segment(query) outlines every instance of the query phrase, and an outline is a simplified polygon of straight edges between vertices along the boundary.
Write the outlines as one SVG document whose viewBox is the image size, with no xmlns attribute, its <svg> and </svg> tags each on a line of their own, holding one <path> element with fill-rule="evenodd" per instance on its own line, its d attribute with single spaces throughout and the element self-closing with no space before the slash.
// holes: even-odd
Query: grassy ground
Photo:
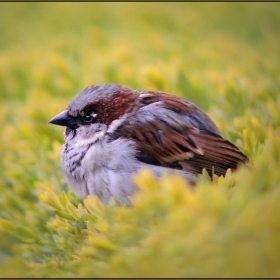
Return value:
<svg viewBox="0 0 280 280">
<path fill-rule="evenodd" d="M 279 45 L 280 3 L 35 3 L 0 3 L 0 123 L 1 127 L 0 142 L 0 265 L 1 277 L 280 277 L 280 171 L 280 67 Z M 250 158 L 253 169 L 242 168 L 237 172 L 210 182 L 206 173 L 200 177 L 195 192 L 190 192 L 183 180 L 174 176 L 157 183 L 149 172 L 145 171 L 136 180 L 141 191 L 133 198 L 134 208 L 103 207 L 97 199 L 90 197 L 83 201 L 78 200 L 68 187 L 60 171 L 60 152 L 63 141 L 62 128 L 47 125 L 48 120 L 66 107 L 75 94 L 88 85 L 108 82 L 122 83 L 135 89 L 165 90 L 192 101 L 211 116 L 225 137 L 234 143 Z"/>
</svg>

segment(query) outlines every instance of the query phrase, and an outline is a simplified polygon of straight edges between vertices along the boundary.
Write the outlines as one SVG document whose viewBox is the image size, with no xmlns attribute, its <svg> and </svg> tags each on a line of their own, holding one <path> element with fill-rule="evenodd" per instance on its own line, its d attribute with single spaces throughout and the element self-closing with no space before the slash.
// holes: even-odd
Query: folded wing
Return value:
<svg viewBox="0 0 280 280">
<path fill-rule="evenodd" d="M 223 138 L 214 123 L 199 109 L 194 104 L 169 94 L 158 92 L 143 92 L 139 97 L 139 103 L 141 108 L 127 118 L 110 136 L 112 140 L 122 137 L 132 139 L 136 142 L 138 160 L 149 164 L 178 169 L 193 173 L 195 175 L 200 174 L 205 167 L 211 177 L 214 166 L 214 173 L 218 175 L 225 175 L 227 168 L 236 169 L 240 162 L 247 163 L 248 159 L 235 145 Z"/>
</svg>

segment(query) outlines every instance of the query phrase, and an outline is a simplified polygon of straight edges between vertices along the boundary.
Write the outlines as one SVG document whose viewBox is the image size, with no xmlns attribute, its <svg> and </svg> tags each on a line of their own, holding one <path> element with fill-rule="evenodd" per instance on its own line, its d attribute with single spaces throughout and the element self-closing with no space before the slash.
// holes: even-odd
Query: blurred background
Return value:
<svg viewBox="0 0 280 280">
<path fill-rule="evenodd" d="M 135 88 L 148 88 L 171 91 L 197 99 L 200 106 L 208 107 L 203 98 L 193 96 L 197 90 L 201 94 L 216 91 L 218 86 L 223 87 L 227 81 L 237 77 L 244 78 L 251 84 L 259 83 L 265 67 L 269 65 L 276 67 L 279 63 L 279 3 L 273 3 L 1 3 L 0 19 L 1 37 L 0 47 L 1 85 L 1 96 L 10 99 L 14 97 L 26 98 L 31 89 L 46 90 L 49 95 L 58 96 L 65 95 L 71 97 L 87 85 L 110 82 L 122 83 Z"/>
<path fill-rule="evenodd" d="M 27 264 L 35 270 L 26 277 L 53 276 L 50 259 L 58 261 L 73 256 L 73 250 L 57 249 L 54 236 L 62 236 L 61 232 L 57 233 L 57 228 L 50 229 L 47 225 L 54 215 L 50 209 L 45 207 L 40 195 L 45 189 L 50 189 L 59 196 L 65 190 L 74 206 L 80 203 L 69 190 L 60 170 L 60 152 L 63 141 L 63 128 L 47 125 L 48 120 L 66 108 L 73 97 L 86 86 L 105 83 L 120 83 L 135 89 L 143 89 L 167 91 L 190 100 L 211 116 L 225 137 L 237 145 L 250 159 L 256 169 L 247 174 L 243 185 L 254 186 L 259 190 L 272 190 L 279 182 L 280 91 L 280 4 L 276 2 L 182 3 L 114 3 L 81 3 L 47 2 L 17 3 L 1 2 L 0 7 L 0 162 L 0 268 L 5 277 L 23 277 Z M 265 261 L 271 265 L 264 268 L 257 261 L 250 268 L 252 273 L 246 274 L 247 268 L 241 264 L 239 274 L 227 269 L 229 277 L 256 276 L 280 276 L 276 264 L 280 249 L 276 234 L 280 229 L 280 216 L 276 213 L 263 220 L 273 224 L 275 236 L 270 236 L 271 246 L 240 259 L 245 262 L 255 255 L 261 259 L 269 256 L 273 258 Z M 44 263 L 50 267 L 49 274 L 44 274 L 36 265 Z M 180 274 L 181 277 L 202 277 L 191 270 L 193 274 Z M 267 240 L 269 233 L 257 240 Z M 216 269 L 211 277 L 219 276 Z M 237 262 L 228 262 L 230 268 Z M 20 268 L 18 273 L 14 269 L 15 265 Z M 259 209 L 256 203 L 251 209 Z M 145 276 L 151 276 L 148 269 Z M 256 195 L 256 201 L 262 196 Z M 273 204 L 270 199 L 267 204 Z"/>
</svg>

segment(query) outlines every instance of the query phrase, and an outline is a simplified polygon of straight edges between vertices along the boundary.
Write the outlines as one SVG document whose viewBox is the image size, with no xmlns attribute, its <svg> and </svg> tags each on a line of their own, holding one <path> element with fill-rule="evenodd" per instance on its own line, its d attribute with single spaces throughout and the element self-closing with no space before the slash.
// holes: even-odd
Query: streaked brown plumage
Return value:
<svg viewBox="0 0 280 280">
<path fill-rule="evenodd" d="M 202 172 L 204 167 L 212 177 L 212 168 L 214 167 L 214 173 L 218 175 L 225 175 L 228 168 L 235 169 L 240 162 L 247 163 L 248 159 L 234 144 L 223 138 L 214 123 L 203 112 L 190 102 L 164 92 L 147 91 L 139 91 L 138 101 L 138 110 L 124 121 L 111 136 L 111 141 L 121 137 L 132 139 L 136 142 L 136 146 L 139 151 L 137 156 L 138 160 L 151 164 L 188 171 L 196 175 Z M 156 104 L 154 112 L 156 113 L 159 108 L 176 113 L 178 121 L 182 118 L 180 123 L 175 124 L 168 119 L 149 112 L 153 116 L 148 116 L 142 112 L 140 108 L 154 103 Z M 184 123 L 182 116 L 188 117 L 190 121 Z M 141 119 L 137 117 L 141 115 Z"/>
<path fill-rule="evenodd" d="M 248 159 L 236 146 L 224 138 L 210 118 L 192 103 L 183 99 L 165 92 L 133 90 L 125 86 L 114 84 L 105 84 L 85 88 L 73 99 L 66 110 L 52 119 L 49 123 L 66 126 L 65 137 L 66 142 L 63 148 L 61 163 L 63 171 L 70 184 L 78 196 L 85 197 L 90 194 L 99 196 L 103 203 L 107 204 L 111 196 L 118 201 L 125 201 L 129 203 L 128 197 L 133 194 L 136 189 L 130 175 L 135 173 L 142 167 L 150 167 L 158 177 L 163 170 L 182 174 L 189 182 L 194 183 L 193 177 L 201 173 L 204 167 L 212 177 L 212 169 L 216 175 L 225 175 L 227 168 L 236 169 L 239 163 L 247 163 Z"/>
</svg>

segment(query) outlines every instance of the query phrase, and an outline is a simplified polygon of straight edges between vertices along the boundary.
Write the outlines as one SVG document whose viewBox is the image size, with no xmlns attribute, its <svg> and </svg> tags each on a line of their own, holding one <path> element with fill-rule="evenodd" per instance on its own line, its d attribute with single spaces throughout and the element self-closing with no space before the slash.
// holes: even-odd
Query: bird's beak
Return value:
<svg viewBox="0 0 280 280">
<path fill-rule="evenodd" d="M 76 128 L 77 126 L 77 124 L 74 118 L 70 116 L 69 117 L 68 110 L 65 110 L 51 119 L 48 123 L 72 128 Z"/>
</svg>

